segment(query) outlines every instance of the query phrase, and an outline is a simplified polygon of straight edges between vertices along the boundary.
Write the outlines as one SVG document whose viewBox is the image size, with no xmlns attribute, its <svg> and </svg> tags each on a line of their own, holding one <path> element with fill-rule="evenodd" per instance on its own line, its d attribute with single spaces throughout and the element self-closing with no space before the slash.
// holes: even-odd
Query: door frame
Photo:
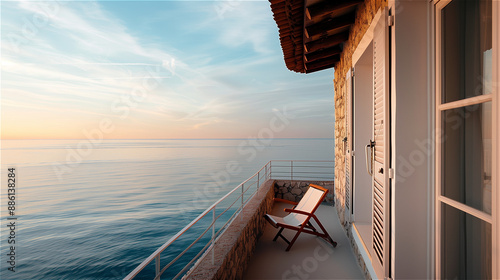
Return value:
<svg viewBox="0 0 500 280">
<path fill-rule="evenodd" d="M 394 79 L 394 72 L 390 69 L 394 69 L 394 53 L 393 49 L 394 43 L 394 36 L 393 32 L 389 31 L 394 26 L 387 26 L 388 39 L 387 44 L 389 51 L 387 52 L 389 63 L 387 64 L 389 81 L 386 85 L 388 89 L 388 104 L 387 109 L 389 118 L 386 123 L 389 127 L 388 135 L 386 137 L 388 144 L 387 154 L 388 169 L 392 169 L 392 166 L 394 154 L 392 145 L 389 143 L 393 143 L 394 132 L 394 119 L 393 117 L 395 108 L 391 104 L 394 99 L 395 90 Z M 393 274 L 394 264 L 393 238 L 392 233 L 393 224 L 394 222 L 392 218 L 394 209 L 391 195 L 394 183 L 394 179 L 388 179 L 387 182 L 386 188 L 389 192 L 389 198 L 386 202 L 386 205 L 389 218 L 386 223 L 387 247 L 384 253 L 387 259 L 381 272 L 379 268 L 378 274 L 372 276 L 380 277 L 379 274 L 383 273 L 383 278 L 386 278 Z M 352 55 L 352 65 L 355 66 L 358 61 L 371 43 L 373 43 L 375 27 L 380 20 L 383 20 L 387 22 L 388 18 L 384 15 L 390 14 L 391 9 L 388 8 L 393 5 L 389 5 L 389 7 L 385 7 L 378 10 L 371 23 Z M 371 265 L 370 269 L 371 273 L 377 271 L 373 257 L 374 253 L 372 248 L 367 248 L 369 253 Z M 352 93 L 355 94 L 355 87 Z M 360 151 L 355 151 L 355 153 L 360 153 Z M 390 171 L 387 169 L 386 174 Z M 352 181 L 356 181 L 354 177 Z M 354 217 L 356 215 L 354 211 Z"/>
<path fill-rule="evenodd" d="M 493 35 L 492 40 L 492 84 L 493 88 L 492 121 L 493 128 L 492 135 L 492 141 L 493 145 L 492 150 L 493 154 L 492 163 L 492 209 L 494 224 L 492 228 L 493 241 L 492 242 L 493 248 L 497 248 L 497 250 L 492 252 L 493 267 L 492 268 L 492 276 L 496 278 L 500 278 L 500 195 L 500 149 L 499 145 L 500 137 L 500 128 L 498 127 L 500 124 L 500 1 L 493 1 L 492 8 L 492 31 Z"/>
<path fill-rule="evenodd" d="M 344 145 L 345 153 L 345 171 L 346 175 L 345 182 L 345 192 L 348 196 L 345 201 L 345 218 L 347 222 L 352 223 L 354 220 L 354 180 L 355 176 L 354 161 L 354 98 L 354 85 L 353 68 L 348 70 L 345 78 L 346 108 L 346 114 L 345 118 L 346 124 L 346 136 Z"/>
</svg>

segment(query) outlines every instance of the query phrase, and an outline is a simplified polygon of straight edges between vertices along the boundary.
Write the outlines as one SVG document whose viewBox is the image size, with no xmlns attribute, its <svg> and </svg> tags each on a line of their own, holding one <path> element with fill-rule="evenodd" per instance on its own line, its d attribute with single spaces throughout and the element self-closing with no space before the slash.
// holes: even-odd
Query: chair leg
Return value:
<svg viewBox="0 0 500 280">
<path fill-rule="evenodd" d="M 278 237 L 280 237 L 288 244 L 290 244 L 290 242 L 285 236 L 281 234 L 284 229 L 283 226 L 276 235 L 273 240 L 274 241 L 276 241 Z"/>
<path fill-rule="evenodd" d="M 315 232 L 317 232 L 316 228 L 313 226 L 311 222 L 308 222 L 306 226 L 308 228 L 314 231 Z"/>
<path fill-rule="evenodd" d="M 324 227 L 318 219 L 313 213 L 300 227 L 295 227 L 287 225 L 283 226 L 284 225 L 278 225 L 280 228 L 272 241 L 276 241 L 280 237 L 286 242 L 288 243 L 288 246 L 285 251 L 289 251 L 298 237 L 302 232 L 314 235 L 322 238 L 329 243 L 334 247 L 336 247 L 338 243 L 333 240 Z M 286 228 L 297 231 L 295 235 L 291 241 L 289 241 L 282 235 L 282 231 Z M 314 227 L 312 222 L 309 219 L 312 217 L 316 222 L 316 223 L 320 228 L 322 232 L 321 232 Z"/>
<path fill-rule="evenodd" d="M 337 245 L 337 241 L 336 243 L 334 240 L 332 240 L 330 236 L 328 236 L 329 242 L 333 245 L 334 249 Z"/>
<path fill-rule="evenodd" d="M 286 251 L 289 251 L 298 237 L 302 231 L 303 227 L 301 227 L 297 232 L 293 239 L 292 240 L 289 244 L 289 245 L 286 249 Z"/>
<path fill-rule="evenodd" d="M 323 232 L 324 234 L 324 236 L 322 236 L 326 241 L 333 245 L 334 249 L 337 245 L 337 241 L 336 243 L 330 236 L 319 220 L 314 214 L 313 217 Z"/>
<path fill-rule="evenodd" d="M 273 241 L 276 241 L 277 239 L 281 234 L 284 229 L 283 226 L 278 232 L 274 238 Z"/>
</svg>

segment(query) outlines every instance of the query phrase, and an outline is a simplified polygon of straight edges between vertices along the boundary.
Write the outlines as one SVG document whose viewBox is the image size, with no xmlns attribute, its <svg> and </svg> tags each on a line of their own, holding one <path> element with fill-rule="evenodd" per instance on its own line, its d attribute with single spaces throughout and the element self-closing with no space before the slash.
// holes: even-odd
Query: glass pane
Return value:
<svg viewBox="0 0 500 280">
<path fill-rule="evenodd" d="M 492 228 L 490 224 L 448 205 L 443 204 L 442 209 L 442 234 L 441 259 L 442 279 L 492 279 Z"/>
<path fill-rule="evenodd" d="M 449 110 L 442 112 L 442 124 L 444 135 L 442 144 L 442 195 L 487 213 L 491 215 L 492 197 L 492 186 L 491 182 L 492 170 L 492 128 L 491 101 L 486 103 Z"/>
<path fill-rule="evenodd" d="M 492 61 L 492 0 L 454 0 L 441 10 L 442 22 L 441 32 L 442 86 L 442 103 L 445 103 L 480 95 L 491 93 Z"/>
</svg>

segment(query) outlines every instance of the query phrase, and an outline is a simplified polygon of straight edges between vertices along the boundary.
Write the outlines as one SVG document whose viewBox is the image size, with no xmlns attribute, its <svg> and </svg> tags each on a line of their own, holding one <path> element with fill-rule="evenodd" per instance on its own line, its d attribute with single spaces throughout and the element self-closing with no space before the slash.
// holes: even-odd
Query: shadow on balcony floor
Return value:
<svg viewBox="0 0 500 280">
<path fill-rule="evenodd" d="M 335 248 L 322 239 L 312 235 L 302 233 L 297 240 L 289 252 L 285 251 L 287 245 L 280 237 L 275 243 L 272 240 L 278 230 L 270 225 L 266 226 L 264 233 L 260 238 L 258 242 L 253 256 L 244 275 L 244 280 L 283 279 L 364 279 L 364 276 L 359 267 L 348 240 L 342 228 L 334 207 L 324 204 L 322 204 L 315 213 L 325 227 L 330 235 L 339 244 Z M 275 203 L 273 210 L 273 215 L 280 216 L 285 216 L 284 208 L 290 208 L 290 205 L 283 203 Z M 284 234 L 290 241 L 293 237 L 295 231 L 285 230 Z"/>
</svg>

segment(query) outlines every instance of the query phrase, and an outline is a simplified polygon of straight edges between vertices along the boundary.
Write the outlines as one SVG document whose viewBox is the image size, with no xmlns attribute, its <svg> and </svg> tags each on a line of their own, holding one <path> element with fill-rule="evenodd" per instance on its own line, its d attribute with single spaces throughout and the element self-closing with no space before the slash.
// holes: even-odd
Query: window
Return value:
<svg viewBox="0 0 500 280">
<path fill-rule="evenodd" d="M 436 6 L 436 33 L 437 53 L 436 86 L 437 102 L 436 123 L 438 139 L 436 144 L 437 160 L 436 193 L 437 261 L 437 277 L 445 279 L 492 279 L 492 130 L 493 126 L 492 111 L 492 0 L 449 0 L 439 2 Z"/>
</svg>

